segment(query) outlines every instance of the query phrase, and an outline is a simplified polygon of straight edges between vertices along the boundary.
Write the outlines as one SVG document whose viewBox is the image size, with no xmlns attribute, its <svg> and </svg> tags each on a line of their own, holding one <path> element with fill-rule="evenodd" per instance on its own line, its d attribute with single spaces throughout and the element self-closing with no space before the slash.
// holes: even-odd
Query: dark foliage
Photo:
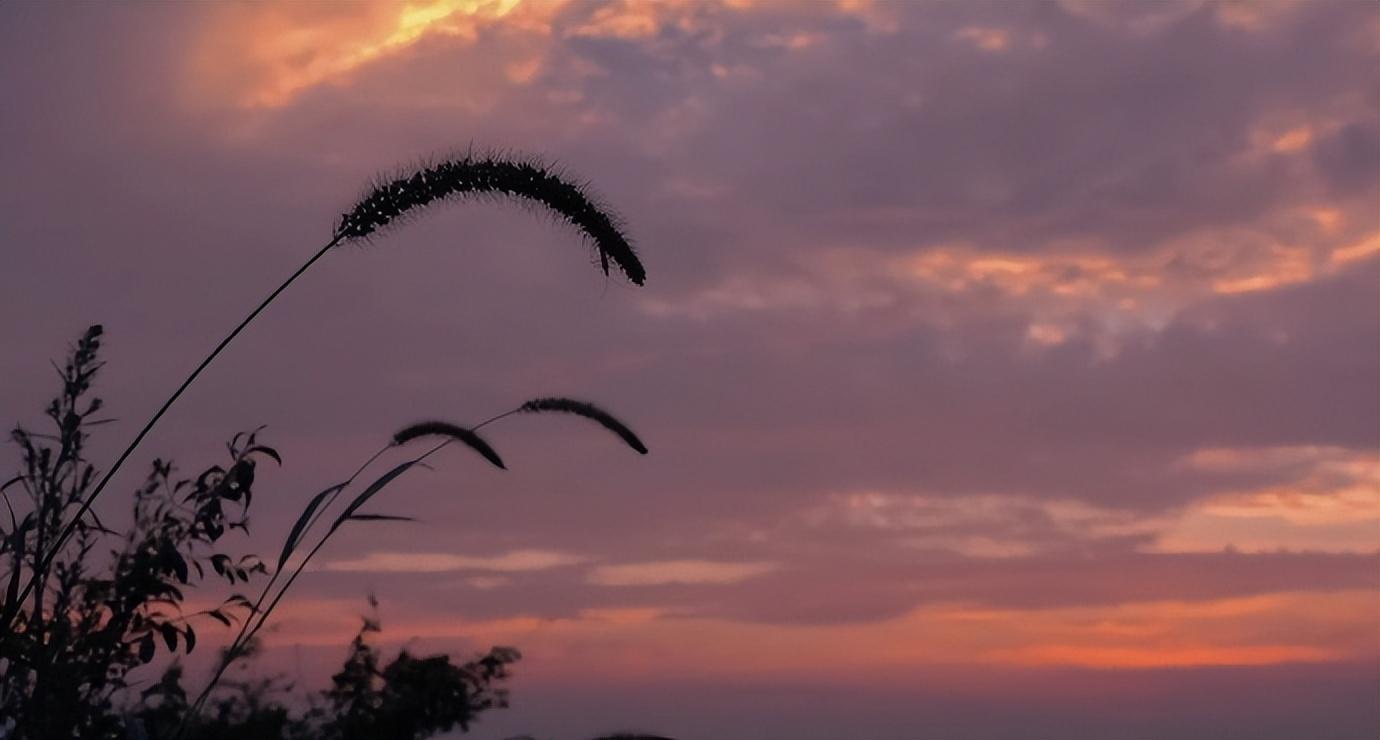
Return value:
<svg viewBox="0 0 1380 740">
<path fill-rule="evenodd" d="M 374 738 L 397 738 L 401 740 L 420 740 L 458 727 L 464 732 L 482 711 L 507 706 L 508 692 L 498 685 L 508 677 L 508 667 L 521 656 L 514 648 L 495 647 L 487 654 L 462 665 L 452 664 L 449 656 L 441 655 L 419 658 L 404 650 L 386 666 L 379 668 L 379 654 L 367 641 L 368 634 L 378 630 L 378 622 L 367 618 L 351 646 L 350 654 L 342 670 L 332 677 L 333 686 L 327 694 L 334 719 L 320 728 L 318 736 L 326 740 L 370 740 Z"/>
<path fill-rule="evenodd" d="M 292 684 L 277 676 L 222 681 L 204 713 L 184 728 L 181 724 L 191 708 L 182 685 L 182 668 L 175 664 L 167 669 L 159 682 L 142 693 L 142 704 L 126 718 L 136 735 L 151 739 L 173 737 L 181 730 L 184 737 L 205 740 L 371 740 L 378 738 L 419 740 L 457 729 L 465 732 L 484 711 L 507 706 L 507 690 L 500 685 L 509 677 L 508 668 L 521 657 L 517 650 L 501 646 L 462 664 L 454 664 L 448 655 L 417 657 L 405 650 L 385 664 L 378 650 L 367 639 L 380 628 L 376 619 L 366 617 L 329 689 L 304 696 L 294 696 Z M 253 645 L 240 654 L 241 663 L 255 654 Z"/>
<path fill-rule="evenodd" d="M 10 526 L 2 533 L 8 597 L 3 607 L 13 627 L 0 637 L 0 731 L 12 738 L 120 737 L 118 696 L 128 687 L 128 673 L 163 653 L 191 652 L 198 645 L 197 623 L 229 623 L 247 606 L 244 597 L 234 593 L 215 608 L 188 614 L 183 609 L 187 593 L 210 575 L 238 585 L 266 570 L 254 556 L 232 556 L 216 548 L 228 530 L 243 529 L 253 494 L 256 459 L 277 458 L 277 452 L 258 443 L 254 433 L 237 435 L 227 447 L 228 459 L 191 478 L 178 478 L 171 462 L 155 461 L 145 481 L 134 493 L 132 525 L 122 534 L 111 531 L 90 514 L 79 521 L 75 536 L 51 559 L 42 556 L 70 513 L 85 498 L 98 471 L 84 459 L 88 428 L 103 421 L 92 417 L 102 408 L 101 399 L 87 397 L 99 369 L 100 327 L 93 327 L 80 339 L 60 373 L 63 389 L 45 410 L 53 431 L 41 432 L 16 428 L 11 435 L 20 452 L 21 471 L 5 487 Z M 16 599 L 19 581 L 27 577 L 39 584 L 23 604 Z M 27 494 L 17 514 L 10 496 L 17 490 Z"/>
<path fill-rule="evenodd" d="M 200 643 L 199 629 L 246 624 L 254 612 L 247 597 L 234 592 L 213 608 L 188 613 L 183 607 L 199 587 L 222 580 L 233 590 L 267 572 L 258 557 L 221 552 L 221 541 L 234 530 L 246 531 L 255 489 L 257 464 L 266 459 L 281 463 L 278 452 L 259 442 L 257 432 L 237 434 L 227 445 L 227 459 L 190 478 L 178 476 L 174 464 L 156 459 L 144 483 L 134 492 L 131 522 L 124 533 L 108 529 L 90 511 L 79 519 L 74 536 L 49 559 L 42 555 L 86 497 L 99 473 L 84 457 L 89 429 L 100 424 L 101 401 L 90 393 L 99 370 L 100 326 L 84 333 L 59 373 L 63 390 L 46 408 L 51 430 L 14 429 L 12 437 L 19 450 L 20 471 L 3 485 L 8 526 L 0 526 L 0 565 L 6 592 L 3 607 L 13 628 L 0 635 L 0 737 L 22 740 L 89 738 L 165 740 L 179 735 L 194 740 L 423 738 L 458 727 L 464 731 L 485 710 L 506 706 L 508 668 L 520 655 L 511 648 L 498 648 L 461 665 L 444 655 L 420 657 L 404 652 L 382 667 L 379 654 L 366 640 L 378 623 L 367 619 L 331 689 L 308 702 L 309 710 L 291 710 L 287 686 L 277 677 L 220 681 L 201 715 L 187 723 L 191 708 L 178 655 L 192 652 Z M 131 674 L 163 656 L 174 658 L 157 682 L 136 681 Z M 254 642 L 222 656 L 227 665 L 253 655 Z M 30 597 L 20 600 L 18 583 L 27 578 L 37 583 Z M 396 519 L 380 515 L 355 514 L 352 519 Z"/>
<path fill-rule="evenodd" d="M 398 476 L 452 442 L 459 441 L 502 469 L 502 459 L 473 429 L 434 421 L 406 429 L 344 481 L 313 497 L 286 539 L 276 565 L 255 602 L 235 592 L 214 608 L 185 613 L 186 594 L 212 575 L 236 586 L 268 571 L 255 555 L 233 556 L 216 549 L 229 530 L 246 530 L 257 464 L 266 458 L 282 464 L 277 451 L 258 443 L 255 431 L 238 435 L 227 445 L 229 458 L 191 478 L 179 478 L 172 463 L 155 460 L 144 484 L 134 492 L 132 525 L 122 534 L 103 526 L 91 507 L 119 470 L 189 386 L 257 316 L 328 252 L 344 242 L 368 237 L 435 202 L 478 196 L 521 199 L 544 207 L 577 230 L 594 246 L 606 276 L 611 260 L 634 284 L 642 285 L 646 274 L 618 220 L 578 185 L 535 160 L 466 155 L 378 184 L 339 221 L 331 239 L 245 316 L 173 391 L 103 474 L 83 458 L 88 428 L 108 420 L 95 418 L 102 402 L 88 396 L 99 362 L 101 326 L 91 327 L 59 370 L 64 390 L 47 408 L 52 432 L 13 431 L 21 456 L 21 472 L 1 485 L 9 525 L 0 527 L 0 738 L 290 738 L 423 737 L 470 724 L 481 711 L 507 705 L 503 682 L 517 651 L 503 647 L 459 666 L 443 655 L 420 658 L 404 652 L 380 670 L 378 655 L 364 638 L 377 628 L 367 621 L 323 705 L 297 718 L 273 697 L 286 690 L 277 680 L 221 681 L 228 669 L 253 653 L 258 632 L 317 551 L 347 522 L 410 522 L 408 517 L 357 511 Z M 152 686 L 137 687 L 128 675 L 163 654 L 191 653 L 199 642 L 195 624 L 235 625 L 241 626 L 196 701 L 188 701 L 177 659 Z M 417 437 L 446 439 L 421 456 L 395 466 L 355 496 L 293 569 L 287 563 L 337 497 L 384 452 Z M 548 397 L 508 413 L 558 411 L 592 418 L 644 454 L 647 449 L 625 425 L 592 404 Z M 13 499 L 21 490 L 27 497 L 16 510 Z M 272 588 L 283 573 L 290 573 L 275 593 Z"/>
</svg>

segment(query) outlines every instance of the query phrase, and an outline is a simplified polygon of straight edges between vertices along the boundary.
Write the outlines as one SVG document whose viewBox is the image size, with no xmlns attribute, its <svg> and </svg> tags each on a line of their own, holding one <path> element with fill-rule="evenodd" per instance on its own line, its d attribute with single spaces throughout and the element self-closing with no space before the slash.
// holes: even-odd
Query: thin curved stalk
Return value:
<svg viewBox="0 0 1380 740">
<path fill-rule="evenodd" d="M 281 574 L 282 569 L 276 569 L 250 609 L 249 614 L 242 623 L 240 629 L 227 652 L 225 661 L 228 665 L 236 657 L 235 653 L 247 643 L 245 635 L 253 615 L 258 613 L 265 599 Z M 325 510 L 344 487 L 348 486 L 375 461 L 394 445 L 389 444 L 379 449 L 362 464 L 342 483 L 340 488 L 319 508 L 316 514 L 303 532 L 303 537 L 319 517 L 321 512 Z M 218 679 L 224 669 L 219 669 L 216 674 Z M 216 683 L 213 678 L 212 686 Z"/>
<path fill-rule="evenodd" d="M 211 351 L 161 406 L 138 433 L 83 501 L 75 516 L 66 524 L 46 554 L 42 555 L 39 565 L 14 603 L 6 604 L 6 610 L 0 622 L 0 635 L 8 634 L 11 628 L 16 606 L 22 603 L 37 585 L 40 574 L 46 571 L 91 508 L 94 502 L 119 470 L 152 429 L 186 390 L 237 336 L 283 292 L 314 264 L 341 241 L 342 236 L 336 236 L 293 273 L 255 308 Z"/>
<path fill-rule="evenodd" d="M 280 567 L 266 584 L 210 680 L 184 715 L 174 735 L 174 740 L 182 738 L 191 720 L 198 716 L 204 705 L 226 670 L 263 627 L 273 611 L 316 555 L 347 519 L 351 509 L 347 509 L 325 533 L 297 566 L 266 607 L 260 608 L 282 572 Z M 565 410 L 608 421 L 637 443 L 631 446 L 645 454 L 646 449 L 620 422 L 591 404 L 564 399 L 547 398 L 530 401 L 510 410 L 493 416 L 468 429 L 471 433 L 511 416 L 528 411 Z M 342 491 L 387 450 L 399 445 L 395 442 L 383 447 L 362 464 L 347 480 L 333 491 L 314 512 L 298 536 L 303 540 Z M 456 441 L 453 436 L 434 446 L 423 454 L 395 469 L 394 473 L 422 462 Z"/>
<path fill-rule="evenodd" d="M 211 679 L 183 718 L 174 737 L 180 738 L 188 721 L 198 715 L 209 695 L 238 654 L 254 637 L 272 610 L 305 567 L 334 531 L 326 534 L 308 554 L 266 609 L 259 610 L 283 570 L 276 570 L 264 587 Z M 343 487 L 327 498 L 314 514 L 301 534 L 304 539 L 342 491 Z M 397 445 L 388 444 L 378 450 L 360 466 L 342 485 L 348 486 L 385 452 Z M 520 412 L 520 407 L 491 417 L 471 428 L 476 431 L 488 425 Z M 454 440 L 445 440 L 420 457 L 419 461 L 447 447 Z M 254 615 L 261 615 L 252 631 L 249 626 L 254 620 Z"/>
<path fill-rule="evenodd" d="M 82 503 L 75 516 L 65 525 L 51 547 L 39 550 L 35 568 L 18 599 L 6 602 L 0 616 L 0 636 L 8 635 L 19 607 L 42 581 L 43 576 L 105 487 L 168 409 L 235 337 L 312 265 L 338 244 L 367 237 L 436 202 L 488 195 L 526 199 L 544 207 L 584 235 L 594 245 L 606 276 L 611 260 L 634 284 L 643 285 L 646 273 L 618 219 L 577 184 L 571 182 L 536 159 L 512 160 L 502 157 L 467 154 L 463 157 L 439 162 L 377 185 L 338 220 L 332 239 L 257 306 L 239 325 L 234 328 L 183 382 L 150 419 Z"/>
<path fill-rule="evenodd" d="M 184 715 L 173 738 L 179 740 L 184 734 L 191 720 L 198 716 L 205 703 L 223 675 L 246 645 L 250 644 L 281 600 L 310 562 L 338 529 L 338 525 L 330 528 L 302 560 L 266 607 L 260 611 L 259 607 L 269 592 L 280 571 L 266 585 L 253 610 L 246 618 L 236 639 L 228 649 L 210 680 Z M 412 460 L 412 464 L 419 463 L 450 444 L 449 439 L 436 445 L 420 456 Z M 389 445 L 374 455 L 351 476 L 352 481 L 371 463 L 393 445 Z M 321 507 L 318 512 L 328 508 L 328 504 Z M 249 628 L 251 620 L 255 626 Z"/>
</svg>

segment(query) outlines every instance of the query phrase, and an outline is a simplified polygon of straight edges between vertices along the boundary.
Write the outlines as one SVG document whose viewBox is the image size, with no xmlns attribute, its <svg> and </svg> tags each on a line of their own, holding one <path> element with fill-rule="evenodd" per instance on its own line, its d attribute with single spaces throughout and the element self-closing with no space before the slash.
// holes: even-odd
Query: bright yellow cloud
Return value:
<svg viewBox="0 0 1380 740">
<path fill-rule="evenodd" d="M 253 107 L 274 107 L 286 104 L 302 91 L 321 84 L 347 82 L 354 71 L 408 48 L 426 36 L 441 35 L 473 40 L 481 24 L 495 22 L 512 14 L 522 0 L 417 0 L 405 3 L 367 2 L 334 4 L 254 4 L 217 7 L 199 44 L 192 83 L 196 90 L 211 95 L 232 94 L 238 104 Z M 543 3 L 542 7 L 554 9 L 558 3 Z"/>
</svg>

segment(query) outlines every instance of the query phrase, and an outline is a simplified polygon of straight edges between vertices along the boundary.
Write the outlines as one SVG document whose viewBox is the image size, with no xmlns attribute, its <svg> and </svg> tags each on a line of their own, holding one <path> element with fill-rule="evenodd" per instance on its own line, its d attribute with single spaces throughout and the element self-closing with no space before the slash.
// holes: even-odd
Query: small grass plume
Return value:
<svg viewBox="0 0 1380 740">
<path fill-rule="evenodd" d="M 530 158 L 517 159 L 468 155 L 442 161 L 377 184 L 350 210 L 340 217 L 334 234 L 341 242 L 365 238 L 435 202 L 482 196 L 516 197 L 544 206 L 559 218 L 581 232 L 598 251 L 603 271 L 608 275 L 610 260 L 635 284 L 642 285 L 646 277 L 644 268 L 614 215 L 587 193 L 583 185 L 569 181 L 538 160 Z"/>
<path fill-rule="evenodd" d="M 457 441 L 469 447 L 500 469 L 507 469 L 502 460 L 493 448 L 473 430 L 454 424 L 442 421 L 426 421 L 407 426 L 394 434 L 393 441 L 394 445 L 403 445 L 416 439 L 440 437 Z"/>
<path fill-rule="evenodd" d="M 97 483 L 51 545 L 46 545 L 22 591 L 7 588 L 6 602 L 0 610 L 0 637 L 9 634 L 19 604 L 29 597 L 56 556 L 75 533 L 97 499 L 129 457 L 182 394 L 248 325 L 296 280 L 334 248 L 346 242 L 366 238 L 433 203 L 470 197 L 515 198 L 544 206 L 558 218 L 573 226 L 594 245 L 606 275 L 611 261 L 635 284 L 643 285 L 646 274 L 616 216 L 598 204 L 581 186 L 530 157 L 478 156 L 466 155 L 426 166 L 408 174 L 375 185 L 364 198 L 338 219 L 332 238 L 243 318 L 180 384 L 151 417 Z"/>
<path fill-rule="evenodd" d="M 360 465 L 349 478 L 318 493 L 309 501 L 286 537 L 274 573 L 250 608 L 251 618 L 244 620 L 238 634 L 226 650 L 211 679 L 191 705 L 174 737 L 180 738 L 190 720 L 197 716 L 226 670 L 247 646 L 251 645 L 278 605 L 315 557 L 341 527 L 350 522 L 399 522 L 414 521 L 411 517 L 381 514 L 358 513 L 362 507 L 404 474 L 453 443 L 465 445 L 499 468 L 506 469 L 497 452 L 477 434 L 477 430 L 518 413 L 569 413 L 593 420 L 616 434 L 635 450 L 645 455 L 647 448 L 627 426 L 606 411 L 590 403 L 562 397 L 544 397 L 534 399 L 504 413 L 496 415 L 472 427 L 441 421 L 428 421 L 411 424 L 397 431 L 389 442 Z M 387 451 L 401 447 L 416 439 L 442 440 L 422 454 L 394 466 L 367 486 L 337 513 L 324 533 L 294 567 L 288 568 L 289 560 L 307 538 L 310 531 L 339 495 Z M 289 573 L 286 582 L 274 592 L 274 585 L 285 572 Z"/>
<path fill-rule="evenodd" d="M 591 403 L 560 397 L 544 397 L 528 401 L 516 410 L 520 413 L 547 413 L 552 412 L 573 414 L 596 422 L 619 437 L 631 448 L 644 455 L 648 453 L 648 449 L 629 427 L 607 412 Z"/>
</svg>

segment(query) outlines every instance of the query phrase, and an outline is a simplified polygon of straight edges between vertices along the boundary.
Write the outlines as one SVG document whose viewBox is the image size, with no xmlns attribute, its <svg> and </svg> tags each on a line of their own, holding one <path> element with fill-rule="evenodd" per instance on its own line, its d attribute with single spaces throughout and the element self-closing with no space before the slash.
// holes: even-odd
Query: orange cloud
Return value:
<svg viewBox="0 0 1380 740">
<path fill-rule="evenodd" d="M 1265 645 L 1234 648 L 1226 648 L 1208 645 L 1175 647 L 1169 649 L 1158 647 L 1105 647 L 1070 645 L 1041 645 L 990 653 L 987 659 L 1026 665 L 1060 665 L 1096 668 L 1156 668 L 1233 665 L 1240 666 L 1273 664 L 1291 662 L 1328 660 L 1338 657 L 1334 652 L 1318 648 L 1284 645 Z"/>
<path fill-rule="evenodd" d="M 1368 259 L 1380 253 L 1380 231 L 1354 243 L 1339 247 L 1333 250 L 1330 255 L 1330 262 L 1334 265 L 1343 265 Z"/>
<path fill-rule="evenodd" d="M 1113 356 L 1128 337 L 1159 331 L 1187 308 L 1219 297 L 1270 291 L 1323 279 L 1357 269 L 1380 253 L 1380 232 L 1357 232 L 1359 221 L 1342 206 L 1313 203 L 1287 207 L 1257 227 L 1207 228 L 1176 237 L 1141 253 L 1118 253 L 1096 240 L 1060 241 L 1032 251 L 1014 251 L 963 243 L 944 243 L 921 247 L 899 255 L 858 246 L 816 247 L 788 267 L 766 275 L 733 274 L 688 295 L 669 298 L 645 297 L 640 308 L 654 316 L 682 316 L 702 320 L 745 312 L 807 311 L 849 314 L 884 311 L 945 329 L 958 327 L 954 316 L 1004 314 L 1026 318 L 1025 342 L 1034 349 L 1054 347 L 1076 339 L 1089 340 L 1101 355 Z"/>
<path fill-rule="evenodd" d="M 1372 451 L 1355 451 L 1332 447 L 1304 446 L 1257 448 L 1218 448 L 1196 451 L 1180 463 L 1184 467 L 1219 473 L 1264 473 L 1284 480 L 1267 486 L 1227 491 L 1191 505 L 1174 524 L 1162 531 L 1153 550 L 1161 552 L 1211 552 L 1229 548 L 1246 551 L 1294 550 L 1299 551 L 1372 553 L 1380 549 L 1380 461 Z"/>
<path fill-rule="evenodd" d="M 801 518 L 809 528 L 848 526 L 898 534 L 906 545 L 923 550 L 943 550 L 978 559 L 1029 557 L 1078 542 L 1153 533 L 1166 524 L 1161 518 L 1100 508 L 1073 500 L 1047 500 L 1011 495 L 984 495 L 944 496 L 867 491 L 834 496 L 821 505 L 802 513 Z"/>
<path fill-rule="evenodd" d="M 960 29 L 956 34 L 956 38 L 970 43 L 977 48 L 989 52 L 999 52 L 1006 51 L 1010 43 L 1010 33 L 1003 29 L 990 27 L 970 26 Z"/>
<path fill-rule="evenodd" d="M 472 570 L 503 572 L 517 572 L 543 570 L 586 562 L 586 558 L 573 554 L 541 550 L 518 550 L 497 556 L 485 557 L 468 556 L 451 553 L 421 553 L 373 552 L 360 559 L 331 561 L 322 566 L 322 570 L 357 572 L 398 572 L 421 573 Z"/>
<path fill-rule="evenodd" d="M 668 584 L 728 584 L 740 582 L 770 572 L 778 567 L 772 563 L 751 562 L 743 563 L 696 560 L 677 560 L 596 567 L 588 576 L 588 583 L 604 586 L 642 586 Z"/>
<path fill-rule="evenodd" d="M 1304 661 L 1353 660 L 1377 655 L 1372 633 L 1377 606 L 1370 591 L 1271 594 L 1253 597 L 1189 602 L 1171 601 L 1050 609 L 983 609 L 959 604 L 928 606 L 882 622 L 830 625 L 778 625 L 700 618 L 647 605 L 584 611 L 571 618 L 542 620 L 523 616 L 473 621 L 442 615 L 392 615 L 384 620 L 383 641 L 462 639 L 480 644 L 520 644 L 531 659 L 524 672 L 549 678 L 586 676 L 633 677 L 655 672 L 683 677 L 784 677 L 826 665 L 840 679 L 861 682 L 877 680 L 891 671 L 943 672 L 947 666 L 978 663 L 992 669 L 1038 666 L 1076 666 L 1106 669 L 1277 664 Z M 332 602 L 296 604 L 284 619 L 285 629 L 271 639 L 278 644 L 340 644 L 357 626 L 357 619 L 340 617 L 356 607 Z"/>
<path fill-rule="evenodd" d="M 1314 138 L 1312 129 L 1306 126 L 1302 126 L 1290 130 L 1276 138 L 1270 145 L 1271 150 L 1277 153 L 1291 153 L 1300 151 L 1309 147 Z"/>
<path fill-rule="evenodd" d="M 301 92 L 318 85 L 346 83 L 356 70 L 402 51 L 428 36 L 446 36 L 472 40 L 482 24 L 495 22 L 514 13 L 522 0 L 420 0 L 406 3 L 364 2 L 335 5 L 307 4 L 261 4 L 220 6 L 207 22 L 205 35 L 198 41 L 192 84 L 194 90 L 215 96 L 230 95 L 238 104 L 250 107 L 276 107 L 288 103 Z M 551 13 L 560 3 L 535 3 Z"/>
</svg>

